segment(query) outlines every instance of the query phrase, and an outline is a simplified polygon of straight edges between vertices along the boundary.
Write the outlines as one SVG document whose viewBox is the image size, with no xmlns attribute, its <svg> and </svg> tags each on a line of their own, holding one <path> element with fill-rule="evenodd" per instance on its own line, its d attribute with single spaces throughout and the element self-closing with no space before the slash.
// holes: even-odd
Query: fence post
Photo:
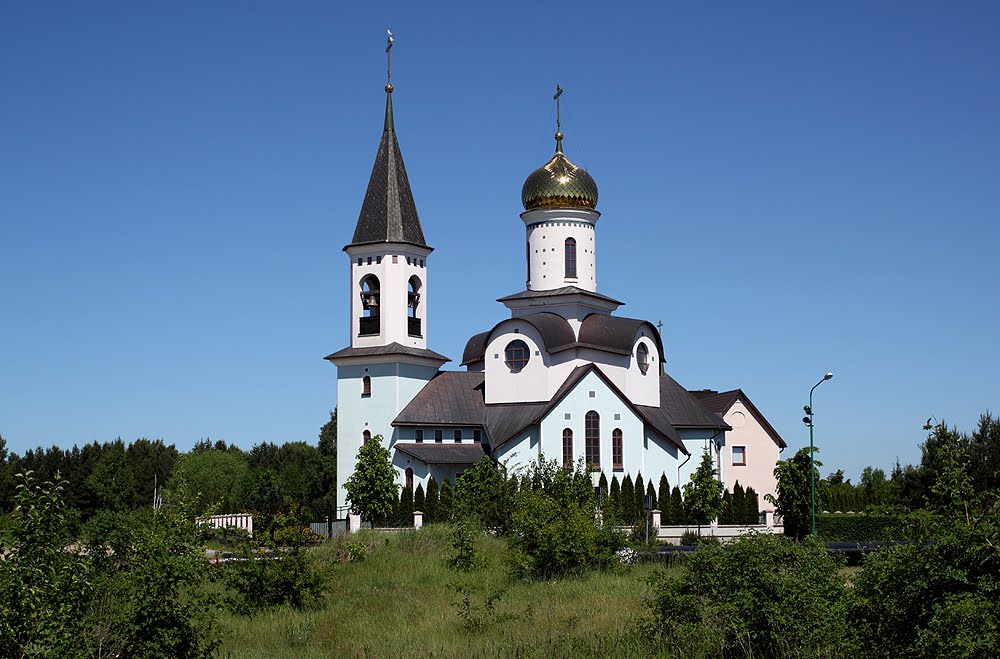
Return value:
<svg viewBox="0 0 1000 659">
<path fill-rule="evenodd" d="M 354 514 L 348 514 L 348 533 L 357 533 L 360 529 L 361 524 L 361 520 L 360 515 Z"/>
<path fill-rule="evenodd" d="M 651 526 L 654 531 L 658 536 L 658 531 L 661 525 L 661 511 L 657 509 L 651 511 L 652 515 L 652 519 Z"/>
<path fill-rule="evenodd" d="M 414 511 L 413 516 L 413 526 L 415 530 L 422 528 L 423 522 L 423 517 L 424 513 L 421 511 Z"/>
</svg>

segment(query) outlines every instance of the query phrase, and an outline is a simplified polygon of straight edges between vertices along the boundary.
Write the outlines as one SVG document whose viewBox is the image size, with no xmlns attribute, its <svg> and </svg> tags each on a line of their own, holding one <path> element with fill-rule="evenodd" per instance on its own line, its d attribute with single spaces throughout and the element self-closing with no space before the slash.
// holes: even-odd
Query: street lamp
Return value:
<svg viewBox="0 0 1000 659">
<path fill-rule="evenodd" d="M 815 508 L 815 472 L 814 465 L 813 420 L 812 398 L 814 390 L 821 384 L 826 381 L 832 379 L 833 373 L 828 371 L 819 382 L 810 389 L 809 398 L 809 404 L 803 408 L 807 416 L 803 418 L 803 422 L 809 427 L 810 437 L 810 480 L 811 502 L 811 535 L 816 537 Z"/>
</svg>

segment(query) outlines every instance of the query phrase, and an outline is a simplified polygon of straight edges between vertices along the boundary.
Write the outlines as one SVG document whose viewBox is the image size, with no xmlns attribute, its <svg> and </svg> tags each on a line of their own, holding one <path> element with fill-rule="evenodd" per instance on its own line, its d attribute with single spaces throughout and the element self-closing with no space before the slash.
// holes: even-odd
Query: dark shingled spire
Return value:
<svg viewBox="0 0 1000 659">
<path fill-rule="evenodd" d="M 391 98 L 393 88 L 391 84 L 386 86 L 387 98 L 384 130 L 352 242 L 349 246 L 384 242 L 407 243 L 426 247 L 425 241 L 394 129 Z"/>
</svg>

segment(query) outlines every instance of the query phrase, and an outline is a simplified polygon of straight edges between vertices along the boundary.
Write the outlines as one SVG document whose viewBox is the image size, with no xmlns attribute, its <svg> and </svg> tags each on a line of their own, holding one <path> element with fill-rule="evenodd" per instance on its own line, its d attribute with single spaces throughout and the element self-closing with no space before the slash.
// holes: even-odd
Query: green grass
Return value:
<svg viewBox="0 0 1000 659">
<path fill-rule="evenodd" d="M 522 582 L 511 580 L 503 562 L 504 544 L 500 539 L 482 535 L 476 544 L 483 563 L 468 574 L 448 568 L 450 527 L 430 527 L 391 535 L 365 533 L 311 550 L 324 561 L 336 563 L 330 572 L 329 591 L 321 608 L 312 611 L 270 610 L 253 617 L 228 616 L 223 619 L 224 640 L 220 655 L 236 657 L 416 657 L 523 656 L 527 657 L 642 656 L 643 648 L 629 628 L 645 611 L 646 580 L 655 565 L 639 565 L 547 582 Z M 366 560 L 347 561 L 347 544 L 361 541 L 367 550 Z M 490 608 L 487 603 L 491 596 L 497 596 Z"/>
</svg>

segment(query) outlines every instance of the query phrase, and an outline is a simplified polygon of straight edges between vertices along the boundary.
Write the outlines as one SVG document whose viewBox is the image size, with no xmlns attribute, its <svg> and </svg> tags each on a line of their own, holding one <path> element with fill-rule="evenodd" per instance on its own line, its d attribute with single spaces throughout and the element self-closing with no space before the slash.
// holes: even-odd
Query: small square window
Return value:
<svg viewBox="0 0 1000 659">
<path fill-rule="evenodd" d="M 372 263 L 372 257 L 370 256 L 368 257 L 367 258 L 367 265 L 371 265 Z"/>
<path fill-rule="evenodd" d="M 734 446 L 732 449 L 732 464 L 735 466 L 746 466 L 746 446 Z"/>
<path fill-rule="evenodd" d="M 393 264 L 397 264 L 398 262 L 398 255 L 392 255 L 392 262 Z"/>
<path fill-rule="evenodd" d="M 462 439 L 462 430 L 459 429 L 454 431 L 454 442 L 457 443 L 461 443 Z"/>
<path fill-rule="evenodd" d="M 621 417 L 620 413 L 616 413 L 615 415 L 614 413 L 614 420 L 620 420 L 621 418 Z"/>
<path fill-rule="evenodd" d="M 481 441 L 481 431 L 479 430 L 474 430 L 473 433 L 473 442 L 476 443 L 480 443 Z"/>
<path fill-rule="evenodd" d="M 359 266 L 363 265 L 363 261 L 362 257 L 358 257 L 357 264 Z"/>
<path fill-rule="evenodd" d="M 564 420 L 571 420 L 571 413 L 565 413 L 564 416 Z"/>
<path fill-rule="evenodd" d="M 435 432 L 435 443 L 442 443 L 443 441 L 443 430 L 441 429 L 436 429 Z"/>
<path fill-rule="evenodd" d="M 596 398 L 596 391 L 592 390 L 590 391 L 589 392 L 589 398 Z"/>
<path fill-rule="evenodd" d="M 423 441 L 423 429 L 416 429 L 415 432 L 415 442 L 418 443 L 422 443 Z"/>
<path fill-rule="evenodd" d="M 376 262 L 377 264 L 381 264 L 382 260 L 382 256 L 377 256 L 376 258 Z"/>
</svg>

